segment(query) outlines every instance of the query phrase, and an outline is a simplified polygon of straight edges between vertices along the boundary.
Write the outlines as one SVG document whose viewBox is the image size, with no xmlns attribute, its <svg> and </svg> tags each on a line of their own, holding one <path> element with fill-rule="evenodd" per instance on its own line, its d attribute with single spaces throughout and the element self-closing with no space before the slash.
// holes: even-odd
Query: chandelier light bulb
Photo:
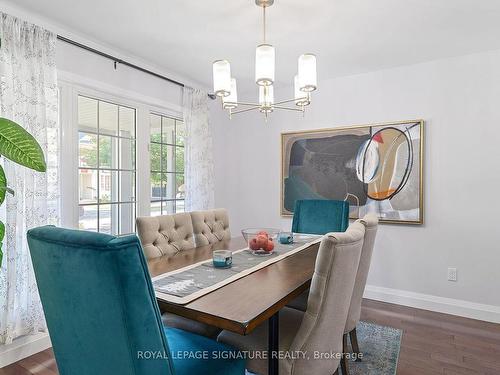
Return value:
<svg viewBox="0 0 500 375">
<path fill-rule="evenodd" d="M 260 111 L 264 113 L 269 113 L 273 111 L 274 97 L 274 91 L 273 86 L 259 86 L 259 105 L 261 106 Z"/>
<path fill-rule="evenodd" d="M 309 94 L 300 90 L 300 86 L 299 77 L 298 75 L 295 75 L 294 80 L 294 92 L 295 104 L 298 106 L 306 106 L 310 104 L 309 95 Z"/>
<path fill-rule="evenodd" d="M 231 78 L 230 63 L 226 60 L 218 60 L 213 63 L 213 76 L 214 92 L 217 96 L 221 97 L 225 97 L 230 95 L 231 87 Z"/>
<path fill-rule="evenodd" d="M 300 90 L 304 92 L 311 92 L 317 89 L 317 83 L 316 60 L 316 56 L 313 54 L 304 54 L 299 57 L 298 62 L 298 73 Z"/>
<path fill-rule="evenodd" d="M 222 97 L 223 107 L 225 109 L 234 109 L 238 107 L 237 100 L 237 87 L 236 80 L 237 79 L 233 78 L 231 80 L 231 84 L 230 93 L 227 97 Z"/>
<path fill-rule="evenodd" d="M 275 79 L 275 49 L 272 45 L 266 44 L 260 44 L 256 49 L 255 72 L 255 78 L 257 85 L 262 86 L 269 86 L 273 84 Z"/>
</svg>

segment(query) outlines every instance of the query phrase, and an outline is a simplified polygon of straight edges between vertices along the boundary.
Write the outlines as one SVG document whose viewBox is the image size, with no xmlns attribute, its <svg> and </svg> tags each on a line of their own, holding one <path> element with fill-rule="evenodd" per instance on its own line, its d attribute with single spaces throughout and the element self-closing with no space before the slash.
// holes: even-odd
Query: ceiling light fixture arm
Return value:
<svg viewBox="0 0 500 375">
<path fill-rule="evenodd" d="M 248 112 L 257 109 L 261 108 L 260 107 L 260 105 L 256 104 L 252 107 L 248 108 L 234 111 L 235 110 L 230 110 L 230 114 L 232 115 L 241 113 Z"/>
<path fill-rule="evenodd" d="M 310 104 L 309 97 L 304 97 L 302 98 L 295 99 L 290 99 L 281 101 L 271 104 L 269 108 L 272 110 L 276 109 L 300 112 L 305 113 L 305 107 Z M 262 108 L 262 104 L 258 103 L 244 102 L 225 102 L 229 107 L 224 109 L 228 109 L 229 117 L 232 118 L 232 115 L 243 113 L 251 111 Z M 293 102 L 297 102 L 298 101 L 304 103 L 308 104 L 297 104 L 294 108 L 282 105 Z M 241 109 L 239 110 L 235 110 L 236 106 L 247 106 L 248 108 Z"/>
<path fill-rule="evenodd" d="M 278 109 L 291 111 L 304 112 L 304 106 L 302 106 L 298 108 L 291 107 L 279 106 L 274 105 L 273 108 Z"/>
<path fill-rule="evenodd" d="M 284 100 L 273 103 L 273 106 L 276 107 L 280 105 L 289 103 L 297 101 L 307 101 L 310 99 L 306 96 L 302 98 L 296 98 Z M 226 102 L 226 104 L 235 104 L 245 106 L 260 106 L 260 104 L 259 103 L 247 102 L 241 102 L 237 101 L 239 102 Z"/>
</svg>

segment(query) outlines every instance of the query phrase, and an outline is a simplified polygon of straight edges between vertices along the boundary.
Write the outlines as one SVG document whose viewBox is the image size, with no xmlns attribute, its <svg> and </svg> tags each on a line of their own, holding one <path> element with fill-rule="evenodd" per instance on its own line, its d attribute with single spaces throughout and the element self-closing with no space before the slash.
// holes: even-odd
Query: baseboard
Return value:
<svg viewBox="0 0 500 375">
<path fill-rule="evenodd" d="M 51 345 L 50 336 L 46 333 L 38 333 L 40 334 L 18 337 L 12 344 L 0 346 L 0 368 L 1 368 L 44 350 L 48 349 Z"/>
<path fill-rule="evenodd" d="M 500 323 L 500 306 L 489 305 L 431 295 L 370 285 L 367 285 L 365 291 L 364 298 L 401 305 L 427 310 L 490 322 L 495 323 Z"/>
</svg>

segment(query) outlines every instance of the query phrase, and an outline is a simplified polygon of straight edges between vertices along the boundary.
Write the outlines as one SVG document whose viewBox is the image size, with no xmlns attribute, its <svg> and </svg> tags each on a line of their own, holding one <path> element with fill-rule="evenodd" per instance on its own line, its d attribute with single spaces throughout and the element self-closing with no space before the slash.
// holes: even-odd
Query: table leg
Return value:
<svg viewBox="0 0 500 375">
<path fill-rule="evenodd" d="M 269 318 L 268 323 L 268 330 L 269 328 L 268 337 L 268 375 L 279 375 L 279 360 L 278 356 L 279 346 L 279 312 L 277 312 Z"/>
</svg>

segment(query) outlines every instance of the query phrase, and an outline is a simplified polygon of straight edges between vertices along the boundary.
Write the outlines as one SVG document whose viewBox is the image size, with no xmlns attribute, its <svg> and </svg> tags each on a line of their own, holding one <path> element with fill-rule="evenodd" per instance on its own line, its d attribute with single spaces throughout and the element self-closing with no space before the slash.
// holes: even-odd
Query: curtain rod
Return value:
<svg viewBox="0 0 500 375">
<path fill-rule="evenodd" d="M 116 57 L 88 46 L 65 37 L 57 34 L 57 39 L 61 41 L 72 45 L 87 51 L 98 55 L 113 61 L 116 69 L 116 64 L 121 64 L 144 73 L 166 81 L 178 86 L 185 87 L 184 83 L 180 82 L 139 66 L 128 62 L 122 59 Z M 214 99 L 217 97 L 213 94 L 208 93 L 210 99 Z"/>
</svg>

